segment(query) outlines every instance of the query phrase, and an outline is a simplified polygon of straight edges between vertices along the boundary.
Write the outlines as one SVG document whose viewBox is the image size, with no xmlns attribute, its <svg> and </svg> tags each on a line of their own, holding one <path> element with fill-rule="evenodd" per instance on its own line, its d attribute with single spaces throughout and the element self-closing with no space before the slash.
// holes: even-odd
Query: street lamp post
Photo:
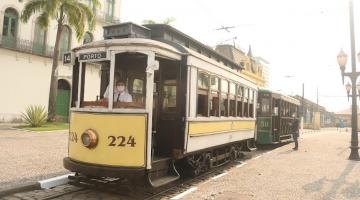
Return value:
<svg viewBox="0 0 360 200">
<path fill-rule="evenodd" d="M 357 121 L 357 98 L 356 100 L 357 94 L 357 89 L 356 85 L 357 77 L 360 76 L 360 72 L 356 72 L 355 46 L 354 27 L 353 4 L 353 0 L 349 0 L 349 8 L 350 28 L 350 32 L 351 52 L 351 56 L 352 72 L 345 72 L 345 68 L 347 60 L 347 56 L 342 49 L 336 58 L 340 67 L 342 77 L 342 81 L 344 85 L 344 77 L 346 76 L 350 78 L 351 82 L 346 84 L 347 95 L 352 97 L 352 114 L 351 123 L 352 127 L 351 142 L 351 147 L 350 145 L 351 152 L 349 158 L 350 160 L 354 160 L 359 161 L 360 159 L 358 149 L 359 149 L 358 144 Z M 360 61 L 360 52 L 358 55 Z M 360 87 L 359 83 L 358 85 L 359 89 Z M 349 93 L 351 89 L 351 94 Z M 359 92 L 360 95 L 360 91 Z"/>
</svg>

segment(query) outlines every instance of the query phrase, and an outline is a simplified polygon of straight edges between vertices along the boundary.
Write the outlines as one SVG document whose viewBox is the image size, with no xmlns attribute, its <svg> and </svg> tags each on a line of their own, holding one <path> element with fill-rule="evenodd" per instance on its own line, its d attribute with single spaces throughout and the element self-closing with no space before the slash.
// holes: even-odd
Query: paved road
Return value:
<svg viewBox="0 0 360 200">
<path fill-rule="evenodd" d="M 51 177 L 68 173 L 62 166 L 62 160 L 67 154 L 67 131 L 41 132 L 32 132 L 17 130 L 11 130 L 10 127 L 2 125 L 0 131 L 0 190 L 22 184 L 45 179 Z"/>
<path fill-rule="evenodd" d="M 327 130 L 321 132 L 304 134 L 301 137 L 298 151 L 292 151 L 293 144 L 283 146 L 259 158 L 248 161 L 246 165 L 238 168 L 234 168 L 221 178 L 203 183 L 196 186 L 197 190 L 185 196 L 184 199 L 213 199 L 217 200 L 244 199 L 315 199 L 360 199 L 360 161 L 351 161 L 347 159 L 350 153 L 349 147 L 350 143 L 350 133 Z"/>
</svg>

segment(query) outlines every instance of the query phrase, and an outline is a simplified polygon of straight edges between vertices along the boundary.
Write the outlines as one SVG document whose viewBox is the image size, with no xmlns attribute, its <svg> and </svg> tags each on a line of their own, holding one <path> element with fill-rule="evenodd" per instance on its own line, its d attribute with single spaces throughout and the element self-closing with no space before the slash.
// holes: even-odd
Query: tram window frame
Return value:
<svg viewBox="0 0 360 200">
<path fill-rule="evenodd" d="M 237 96 L 236 100 L 237 108 L 237 117 L 243 117 L 243 112 L 244 102 L 243 97 L 244 99 L 244 86 L 240 84 L 238 86 L 237 84 L 236 96 Z"/>
<path fill-rule="evenodd" d="M 233 82 L 229 82 L 229 111 L 228 110 L 229 116 L 234 117 L 236 117 L 236 84 Z"/>
<path fill-rule="evenodd" d="M 220 83 L 220 87 L 221 91 L 220 92 L 220 116 L 223 117 L 228 117 L 229 115 L 229 111 L 228 113 L 229 107 L 229 88 L 229 81 L 225 79 L 221 79 Z M 223 107 L 223 111 L 222 109 Z"/>
<path fill-rule="evenodd" d="M 199 117 L 208 117 L 209 115 L 209 100 L 210 80 L 210 74 L 204 71 L 200 71 L 199 69 L 197 76 L 197 97 L 196 116 Z M 201 78 L 203 75 L 203 78 L 207 77 L 204 81 L 200 81 L 203 80 Z"/>
<path fill-rule="evenodd" d="M 220 78 L 216 76 L 211 76 L 210 79 L 210 88 L 209 107 L 209 113 L 210 117 L 219 117 L 220 115 Z M 217 84 L 213 84 L 213 80 L 217 80 Z"/>
</svg>

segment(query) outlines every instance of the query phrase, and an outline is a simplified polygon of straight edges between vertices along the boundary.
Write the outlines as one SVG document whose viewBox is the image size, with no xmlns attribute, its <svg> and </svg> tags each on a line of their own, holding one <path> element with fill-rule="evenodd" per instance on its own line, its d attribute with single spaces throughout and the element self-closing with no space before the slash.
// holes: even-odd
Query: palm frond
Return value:
<svg viewBox="0 0 360 200">
<path fill-rule="evenodd" d="M 27 22 L 33 14 L 35 14 L 39 12 L 43 12 L 45 9 L 47 5 L 46 6 L 47 1 L 45 0 L 31 0 L 33 1 L 28 1 L 25 5 L 24 9 L 22 11 L 20 19 L 24 22 Z"/>
</svg>

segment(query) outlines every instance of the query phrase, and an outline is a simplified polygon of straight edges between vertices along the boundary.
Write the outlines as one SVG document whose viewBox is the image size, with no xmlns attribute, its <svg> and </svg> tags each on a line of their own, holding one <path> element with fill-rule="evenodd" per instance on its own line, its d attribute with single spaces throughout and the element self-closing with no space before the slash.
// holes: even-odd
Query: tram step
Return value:
<svg viewBox="0 0 360 200">
<path fill-rule="evenodd" d="M 174 162 L 173 160 L 169 159 L 162 159 L 152 163 L 152 169 L 147 173 L 149 184 L 153 187 L 159 187 L 163 185 L 167 184 L 180 178 L 180 176 L 175 167 Z"/>
<path fill-rule="evenodd" d="M 151 182 L 152 187 L 159 187 L 163 185 L 165 185 L 174 181 L 178 180 L 181 177 L 179 176 L 165 176 L 167 177 L 163 177 L 152 181 Z"/>
<path fill-rule="evenodd" d="M 247 141 L 246 150 L 250 152 L 257 150 L 257 147 L 255 146 L 255 142 L 248 140 Z"/>
</svg>

